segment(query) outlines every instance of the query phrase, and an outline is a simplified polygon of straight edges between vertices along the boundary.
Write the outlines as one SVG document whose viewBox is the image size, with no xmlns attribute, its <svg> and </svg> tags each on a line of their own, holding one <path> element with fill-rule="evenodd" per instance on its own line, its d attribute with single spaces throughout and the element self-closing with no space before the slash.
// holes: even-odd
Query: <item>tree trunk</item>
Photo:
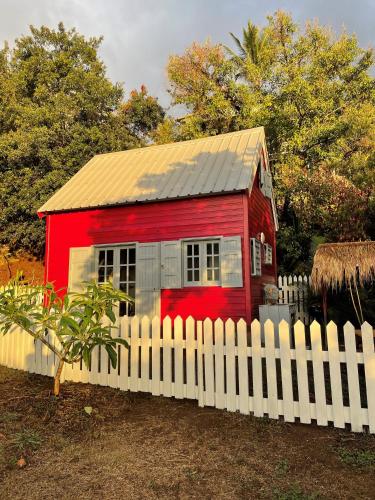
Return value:
<svg viewBox="0 0 375 500">
<path fill-rule="evenodd" d="M 60 393 L 60 380 L 62 371 L 64 364 L 64 360 L 62 359 L 60 359 L 56 373 L 54 379 L 54 396 L 58 397 Z"/>
</svg>

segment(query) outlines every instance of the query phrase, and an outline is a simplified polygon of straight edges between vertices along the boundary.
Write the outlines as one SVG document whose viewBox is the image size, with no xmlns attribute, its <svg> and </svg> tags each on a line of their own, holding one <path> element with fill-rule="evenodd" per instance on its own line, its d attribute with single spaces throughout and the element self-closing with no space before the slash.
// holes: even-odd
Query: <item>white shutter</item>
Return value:
<svg viewBox="0 0 375 500">
<path fill-rule="evenodd" d="M 222 287 L 243 287 L 242 268 L 242 261 L 241 236 L 234 236 L 232 237 L 223 237 L 221 241 L 221 281 Z"/>
<path fill-rule="evenodd" d="M 78 247 L 76 248 L 70 248 L 69 265 L 69 271 L 68 290 L 71 291 L 78 292 L 82 291 L 84 287 L 83 284 L 84 281 L 90 281 L 94 279 L 94 247 Z"/>
<path fill-rule="evenodd" d="M 181 288 L 182 284 L 181 253 L 181 241 L 165 241 L 161 243 L 161 288 L 166 289 L 170 289 Z"/>
<path fill-rule="evenodd" d="M 135 310 L 136 315 L 141 316 L 147 315 L 151 318 L 155 316 L 160 316 L 160 243 L 153 242 L 151 243 L 143 243 L 137 244 L 136 255 L 136 287 Z"/>
<path fill-rule="evenodd" d="M 251 238 L 250 243 L 251 241 L 251 275 L 254 276 L 261 276 L 262 272 L 261 271 L 261 243 L 258 239 L 254 238 Z"/>
</svg>

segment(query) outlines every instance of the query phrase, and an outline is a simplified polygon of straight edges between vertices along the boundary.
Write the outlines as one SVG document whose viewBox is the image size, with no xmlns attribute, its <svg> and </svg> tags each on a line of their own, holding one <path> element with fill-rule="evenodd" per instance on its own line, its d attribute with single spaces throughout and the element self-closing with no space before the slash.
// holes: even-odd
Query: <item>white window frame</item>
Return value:
<svg viewBox="0 0 375 500">
<path fill-rule="evenodd" d="M 183 266 L 183 287 L 189 287 L 214 286 L 221 286 L 221 262 L 222 258 L 221 238 L 197 239 L 182 240 Z M 199 245 L 199 269 L 200 277 L 199 281 L 188 281 L 188 270 L 187 261 L 188 257 L 187 253 L 188 245 Z M 219 265 L 213 267 L 219 270 L 219 280 L 207 280 L 207 273 L 208 269 L 207 262 L 207 244 L 219 244 Z"/>
<path fill-rule="evenodd" d="M 262 245 L 261 241 L 256 238 L 252 238 L 250 239 L 251 253 L 251 276 L 258 277 L 262 275 Z"/>
<path fill-rule="evenodd" d="M 100 251 L 104 251 L 113 250 L 113 268 L 112 281 L 114 288 L 119 289 L 120 287 L 120 254 L 121 250 L 126 249 L 130 249 L 134 248 L 137 253 L 136 244 L 132 243 L 127 244 L 101 245 L 95 246 L 95 267 L 94 265 L 95 278 L 98 282 L 99 270 L 99 255 Z M 136 277 L 137 273 L 136 258 L 134 264 L 135 268 L 134 291 L 134 298 L 135 300 L 136 288 Z M 127 311 L 128 311 L 128 306 L 126 307 Z M 129 282 L 129 278 L 127 281 Z M 133 283 L 133 281 L 130 282 Z"/>
</svg>

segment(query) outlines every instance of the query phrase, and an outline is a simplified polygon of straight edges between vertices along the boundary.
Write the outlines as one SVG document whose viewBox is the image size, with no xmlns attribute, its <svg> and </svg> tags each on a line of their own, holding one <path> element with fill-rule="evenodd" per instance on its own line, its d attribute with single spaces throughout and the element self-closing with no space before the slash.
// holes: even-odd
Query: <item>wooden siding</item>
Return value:
<svg viewBox="0 0 375 500">
<path fill-rule="evenodd" d="M 258 318 L 259 314 L 258 306 L 264 303 L 263 288 L 264 284 L 269 283 L 277 284 L 276 247 L 276 240 L 275 225 L 272 212 L 272 208 L 270 200 L 264 196 L 259 187 L 259 180 L 257 173 L 254 183 L 252 191 L 250 195 L 249 204 L 249 238 L 254 237 L 262 231 L 265 235 L 265 240 L 273 247 L 273 256 L 272 265 L 265 265 L 262 254 L 262 275 L 258 277 L 252 275 L 250 279 L 251 309 L 251 319 Z"/>
<path fill-rule="evenodd" d="M 244 246 L 244 195 L 239 193 L 175 201 L 130 205 L 119 207 L 77 211 L 47 215 L 48 235 L 48 243 L 46 269 L 46 279 L 55 283 L 56 288 L 66 289 L 68 281 L 69 248 L 74 247 L 131 242 L 144 242 L 174 240 L 184 238 L 240 235 Z M 178 314 L 184 317 L 192 315 L 197 319 L 203 319 L 207 316 L 213 318 L 219 317 L 250 320 L 246 299 L 245 288 L 197 287 L 190 287 L 173 290 L 162 290 L 161 299 L 161 316 L 170 315 L 174 317 Z"/>
</svg>

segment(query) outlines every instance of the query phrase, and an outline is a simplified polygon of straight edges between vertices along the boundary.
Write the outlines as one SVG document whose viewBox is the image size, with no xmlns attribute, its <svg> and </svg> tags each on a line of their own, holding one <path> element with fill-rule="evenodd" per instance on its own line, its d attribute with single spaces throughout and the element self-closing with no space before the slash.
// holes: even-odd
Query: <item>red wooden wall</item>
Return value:
<svg viewBox="0 0 375 500">
<path fill-rule="evenodd" d="M 134 242 L 161 241 L 195 237 L 241 235 L 244 242 L 244 231 L 247 231 L 247 196 L 239 193 L 226 195 L 144 204 L 52 214 L 47 216 L 46 280 L 54 282 L 57 288 L 66 288 L 68 283 L 68 264 L 70 247 L 88 246 L 95 244 L 108 244 L 124 242 Z M 168 314 L 173 317 L 179 314 L 186 318 L 190 314 L 197 319 L 203 319 L 207 316 L 238 319 L 242 317 L 250 320 L 250 299 L 246 300 L 249 295 L 249 279 L 247 288 L 195 287 L 161 291 L 161 313 L 162 317 Z"/>
<path fill-rule="evenodd" d="M 241 235 L 243 244 L 243 288 L 193 287 L 161 291 L 161 316 L 169 315 L 173 317 L 180 315 L 185 318 L 190 314 L 197 319 L 203 319 L 208 316 L 213 319 L 230 317 L 236 320 L 242 317 L 249 321 L 258 315 L 258 305 L 263 302 L 263 283 L 276 281 L 276 266 L 263 266 L 261 278 L 250 278 L 249 238 L 255 236 L 261 231 L 265 233 L 267 242 L 273 245 L 275 258 L 275 234 L 270 201 L 264 197 L 257 185 L 257 180 L 250 196 L 246 194 L 231 194 L 184 200 L 151 203 L 78 211 L 47 215 L 46 270 L 46 280 L 54 282 L 57 288 L 66 289 L 68 282 L 68 271 L 69 251 L 71 247 L 131 242 L 161 241 L 195 237 L 224 236 Z"/>
<path fill-rule="evenodd" d="M 263 288 L 264 284 L 268 283 L 272 283 L 276 284 L 277 280 L 276 251 L 276 240 L 275 225 L 272 212 L 272 208 L 270 200 L 264 196 L 259 187 L 259 179 L 257 174 L 249 200 L 249 238 L 255 237 L 262 231 L 265 235 L 265 241 L 273 247 L 273 265 L 265 265 L 262 258 L 262 275 L 258 277 L 251 276 L 251 315 L 253 319 L 258 316 L 258 306 L 264 303 Z"/>
</svg>

